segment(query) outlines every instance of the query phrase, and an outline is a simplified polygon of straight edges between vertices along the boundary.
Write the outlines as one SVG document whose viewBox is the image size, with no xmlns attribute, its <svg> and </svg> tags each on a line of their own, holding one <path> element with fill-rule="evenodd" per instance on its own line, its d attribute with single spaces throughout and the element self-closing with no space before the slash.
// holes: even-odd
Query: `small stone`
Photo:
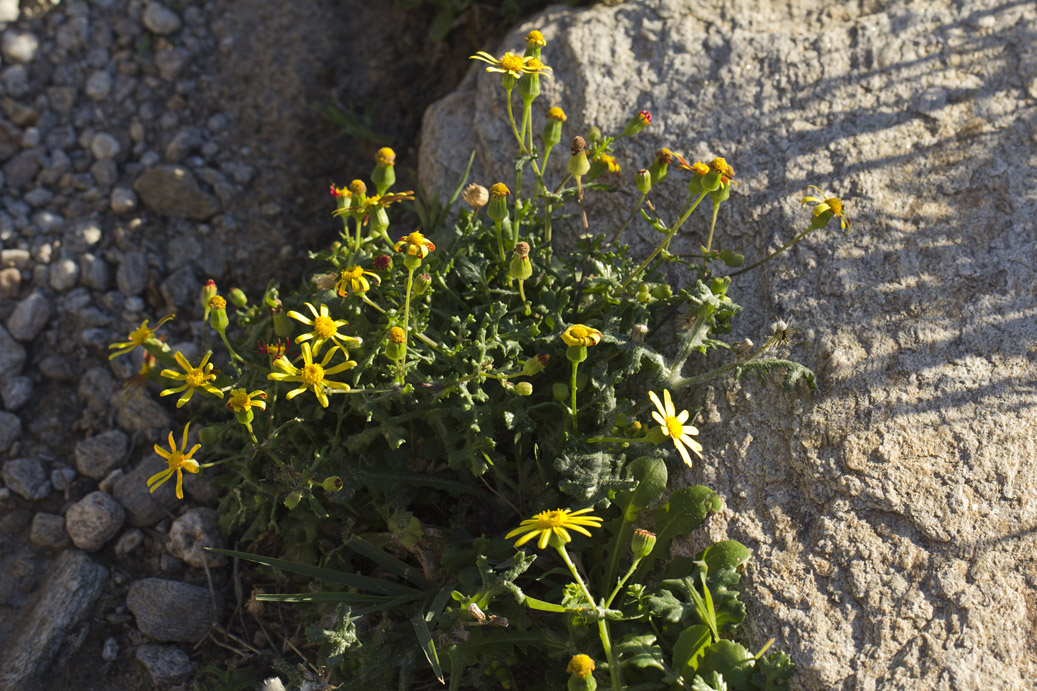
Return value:
<svg viewBox="0 0 1037 691">
<path fill-rule="evenodd" d="M 44 187 L 37 187 L 25 193 L 22 197 L 23 201 L 36 208 L 46 205 L 53 200 L 54 194 Z M 36 225 L 40 227 L 43 231 L 54 230 L 45 226 L 49 225 L 45 219 L 43 223 L 36 221 Z"/>
<path fill-rule="evenodd" d="M 8 411 L 15 411 L 22 407 L 31 397 L 33 385 L 31 377 L 21 376 L 12 376 L 0 382 L 0 398 L 2 398 L 4 406 Z"/>
<path fill-rule="evenodd" d="M 13 267 L 20 270 L 24 270 L 28 268 L 31 261 L 31 255 L 29 251 L 24 249 L 13 249 L 0 250 L 0 265 L 7 267 Z"/>
<path fill-rule="evenodd" d="M 121 147 L 118 140 L 113 136 L 107 133 L 97 133 L 94 137 L 91 143 L 91 151 L 96 159 L 108 159 L 116 157 L 120 153 Z"/>
<path fill-rule="evenodd" d="M 157 3 L 150 3 L 146 8 L 142 16 L 142 22 L 145 28 L 157 34 L 166 35 L 174 33 L 181 28 L 181 19 L 175 12 Z"/>
<path fill-rule="evenodd" d="M 110 199 L 110 207 L 113 212 L 117 214 L 122 214 L 127 213 L 136 209 L 138 200 L 136 193 L 130 188 L 118 186 L 113 189 Z"/>
<path fill-rule="evenodd" d="M 194 675 L 194 668 L 188 655 L 178 648 L 172 646 L 142 645 L 136 649 L 136 658 L 146 670 L 156 688 L 163 687 L 188 681 Z"/>
<path fill-rule="evenodd" d="M 160 214 L 197 220 L 204 220 L 219 212 L 219 204 L 213 197 L 200 188 L 193 174 L 188 170 L 180 166 L 160 166 L 144 172 L 133 185 L 144 204 Z"/>
<path fill-rule="evenodd" d="M 69 359 L 62 355 L 58 354 L 52 354 L 42 359 L 37 366 L 39 371 L 46 378 L 53 381 L 64 382 L 77 381 L 78 375 L 75 366 Z"/>
<path fill-rule="evenodd" d="M 186 128 L 176 134 L 166 147 L 164 154 L 167 161 L 174 163 L 181 161 L 185 157 L 198 150 L 202 143 L 201 136 L 192 128 Z"/>
<path fill-rule="evenodd" d="M 159 289 L 168 306 L 177 309 L 185 309 L 196 297 L 199 283 L 195 275 L 189 266 L 182 266 L 159 285 Z"/>
<path fill-rule="evenodd" d="M 47 98 L 50 105 L 56 112 L 63 114 L 69 114 L 75 105 L 76 101 L 76 91 L 73 87 L 65 86 L 50 87 L 46 90 Z"/>
<path fill-rule="evenodd" d="M 164 407 L 156 402 L 145 389 L 137 389 L 133 395 L 121 396 L 114 396 L 110 400 L 116 414 L 116 421 L 120 428 L 131 432 L 136 431 L 161 430 L 169 427 L 171 423 L 169 416 Z"/>
<path fill-rule="evenodd" d="M 24 128 L 34 125 L 39 117 L 39 112 L 34 108 L 9 97 L 5 97 L 0 102 L 0 107 L 9 118 L 17 125 Z"/>
<path fill-rule="evenodd" d="M 116 481 L 113 495 L 126 511 L 127 521 L 132 525 L 140 527 L 150 527 L 166 517 L 168 510 L 177 505 L 175 493 L 176 478 L 172 478 L 150 493 L 147 484 L 148 478 L 168 467 L 163 459 L 154 454 L 147 457 L 133 470 L 125 474 Z"/>
<path fill-rule="evenodd" d="M 39 292 L 34 292 L 19 303 L 7 321 L 7 328 L 13 337 L 24 342 L 32 341 L 36 337 L 46 324 L 51 314 L 50 302 Z"/>
<path fill-rule="evenodd" d="M 113 637 L 109 637 L 104 642 L 102 650 L 102 659 L 107 662 L 114 662 L 118 659 L 119 651 L 119 645 L 117 639 Z"/>
<path fill-rule="evenodd" d="M 87 80 L 84 89 L 87 96 L 93 100 L 99 102 L 103 102 L 108 98 L 114 83 L 113 77 L 107 71 L 96 71 Z"/>
<path fill-rule="evenodd" d="M 16 64 L 4 70 L 0 75 L 0 81 L 2 81 L 8 95 L 17 98 L 24 96 L 31 91 L 28 71 L 24 65 Z"/>
<path fill-rule="evenodd" d="M 76 477 L 76 472 L 71 468 L 57 468 L 51 471 L 51 482 L 55 490 L 63 492 L 72 486 Z"/>
<path fill-rule="evenodd" d="M 146 287 L 148 279 L 148 265 L 146 256 L 142 253 L 133 251 L 125 254 L 116 274 L 116 283 L 119 289 L 124 295 L 133 296 L 141 294 Z"/>
<path fill-rule="evenodd" d="M 11 190 L 16 191 L 33 182 L 37 174 L 42 169 L 41 152 L 37 149 L 28 149 L 16 154 L 4 164 L 3 169 L 7 188 Z"/>
<path fill-rule="evenodd" d="M 91 253 L 83 253 L 80 258 L 80 270 L 81 282 L 85 287 L 101 291 L 105 291 L 108 289 L 110 272 L 108 265 L 105 260 Z"/>
<path fill-rule="evenodd" d="M 0 411 L 0 452 L 6 453 L 18 439 L 21 435 L 22 427 L 20 418 L 12 413 L 4 411 Z"/>
<path fill-rule="evenodd" d="M 114 496 L 115 488 L 118 482 L 126 474 L 120 469 L 118 469 L 111 472 L 111 473 L 98 483 L 98 489 Z"/>
<path fill-rule="evenodd" d="M 188 510 L 173 522 L 169 535 L 169 553 L 194 567 L 219 567 L 227 564 L 227 558 L 222 554 L 205 551 L 203 547 L 213 547 L 222 548 L 224 544 L 217 522 L 219 514 L 213 509 L 201 507 Z"/>
<path fill-rule="evenodd" d="M 30 542 L 36 549 L 57 550 L 62 550 L 70 544 L 70 539 L 65 529 L 65 520 L 62 516 L 41 512 L 34 516 L 30 532 Z"/>
<path fill-rule="evenodd" d="M 126 513 L 120 504 L 107 494 L 96 490 L 69 507 L 65 517 L 65 527 L 75 546 L 87 552 L 99 550 L 107 541 L 116 535 L 126 519 Z"/>
<path fill-rule="evenodd" d="M 171 641 L 194 642 L 205 636 L 210 629 L 213 618 L 213 607 L 209 589 L 181 582 L 155 578 L 150 578 L 133 582 L 127 595 L 127 606 L 136 618 L 137 628 L 146 635 L 160 641 Z"/>
<path fill-rule="evenodd" d="M 90 168 L 90 173 L 99 188 L 106 190 L 112 186 L 119 178 L 118 167 L 115 161 L 110 159 L 101 159 L 92 164 Z M 101 191 L 90 191 L 90 195 L 92 199 L 101 197 Z"/>
<path fill-rule="evenodd" d="M 17 297 L 21 280 L 21 271 L 13 267 L 0 269 L 0 298 L 4 298 L 9 299 Z"/>
<path fill-rule="evenodd" d="M 158 70 L 159 74 L 165 81 L 174 81 L 188 60 L 188 54 L 183 50 L 179 48 L 168 47 L 157 51 L 154 56 L 155 65 Z"/>
<path fill-rule="evenodd" d="M 7 461 L 0 472 L 0 476 L 7 487 L 27 500 L 33 500 L 42 490 L 44 485 L 49 486 L 43 466 L 35 458 L 21 458 Z"/>
<path fill-rule="evenodd" d="M 76 468 L 81 474 L 98 481 L 103 478 L 114 469 L 123 465 L 125 460 L 129 440 L 126 434 L 118 430 L 111 430 L 83 440 L 76 444 L 74 453 Z"/>
<path fill-rule="evenodd" d="M 123 534 L 116 543 L 115 548 L 116 555 L 126 555 L 130 554 L 134 551 L 143 543 L 144 535 L 142 531 L 137 528 L 133 528 Z"/>
<path fill-rule="evenodd" d="M 6 59 L 16 62 L 27 63 L 31 62 L 35 59 L 39 44 L 38 40 L 32 33 L 9 30 L 4 32 L 0 44 L 0 51 Z"/>
<path fill-rule="evenodd" d="M 17 342 L 3 325 L 0 325 L 0 380 L 6 376 L 19 374 L 26 360 L 27 355 L 23 347 Z"/>
<path fill-rule="evenodd" d="M 18 20 L 20 13 L 19 0 L 0 0 L 0 22 L 7 23 L 12 23 Z"/>
<path fill-rule="evenodd" d="M 55 291 L 62 292 L 68 291 L 75 286 L 78 280 L 80 269 L 74 260 L 67 258 L 63 258 L 52 264 L 49 276 L 49 281 L 50 285 Z"/>
</svg>

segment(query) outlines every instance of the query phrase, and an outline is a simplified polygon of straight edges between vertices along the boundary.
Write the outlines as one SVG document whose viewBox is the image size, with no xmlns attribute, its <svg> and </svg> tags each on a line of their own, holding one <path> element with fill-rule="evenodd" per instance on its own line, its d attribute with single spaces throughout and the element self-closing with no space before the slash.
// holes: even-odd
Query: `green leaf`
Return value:
<svg viewBox="0 0 1037 691">
<path fill-rule="evenodd" d="M 773 358 L 762 358 L 749 361 L 735 368 L 733 376 L 737 379 L 749 372 L 755 373 L 760 382 L 765 384 L 768 380 L 767 375 L 775 371 L 785 370 L 782 382 L 783 388 L 787 391 L 794 391 L 799 381 L 804 381 L 810 390 L 816 390 L 815 375 L 813 371 L 802 365 L 793 361 Z"/>
<path fill-rule="evenodd" d="M 725 540 L 713 544 L 705 548 L 695 559 L 706 562 L 708 569 L 707 574 L 718 573 L 726 569 L 735 570 L 745 564 L 751 556 L 751 550 L 735 540 Z"/>
<path fill-rule="evenodd" d="M 441 684 L 445 684 L 445 680 L 439 660 L 438 654 L 427 622 L 421 611 L 417 611 L 411 619 L 411 622 L 417 636 L 420 645 L 436 677 Z"/>
<path fill-rule="evenodd" d="M 668 556 L 670 543 L 674 538 L 688 534 L 699 526 L 709 514 L 721 510 L 722 504 L 719 495 L 712 490 L 700 485 L 676 489 L 670 496 L 666 504 L 652 513 L 656 527 L 657 541 L 653 552 L 643 561 L 638 573 L 651 570 L 657 560 Z"/>
<path fill-rule="evenodd" d="M 788 681 L 793 675 L 795 666 L 787 654 L 779 651 L 757 660 L 752 680 L 753 686 L 762 691 L 786 691 L 788 687 Z"/>
<path fill-rule="evenodd" d="M 541 611 L 560 613 L 563 613 L 569 610 L 561 605 L 556 604 L 539 600 L 530 596 L 526 595 L 523 602 L 529 608 Z"/>
<path fill-rule="evenodd" d="M 720 674 L 730 687 L 736 691 L 745 691 L 753 688 L 751 682 L 754 662 L 753 658 L 744 647 L 730 640 L 722 640 L 714 643 L 708 648 L 699 663 L 698 674 L 706 678 L 712 671 Z"/>
<path fill-rule="evenodd" d="M 637 521 L 641 512 L 662 495 L 666 488 L 668 475 L 665 463 L 660 457 L 652 456 L 640 456 L 626 465 L 626 475 L 638 482 L 634 489 L 617 493 L 616 498 L 616 503 L 623 511 L 625 520 L 632 523 Z"/>
<path fill-rule="evenodd" d="M 665 666 L 663 662 L 663 649 L 656 643 L 656 636 L 652 634 L 645 634 L 641 635 L 631 634 L 623 638 L 621 642 L 614 646 L 614 652 L 621 665 L 626 665 L 639 668 L 655 668 L 665 672 Z"/>
<path fill-rule="evenodd" d="M 706 676 L 709 678 L 704 678 L 698 675 L 692 680 L 691 687 L 692 691 L 727 691 L 728 686 L 724 679 L 715 671 Z"/>
<path fill-rule="evenodd" d="M 370 543 L 358 535 L 354 534 L 345 543 L 346 547 L 373 561 L 385 569 L 408 580 L 419 588 L 424 589 L 431 587 L 420 570 L 402 561 Z"/>
<path fill-rule="evenodd" d="M 672 664 L 674 671 L 687 678 L 694 674 L 702 657 L 712 641 L 712 637 L 709 627 L 700 624 L 683 629 L 673 647 Z"/>
</svg>

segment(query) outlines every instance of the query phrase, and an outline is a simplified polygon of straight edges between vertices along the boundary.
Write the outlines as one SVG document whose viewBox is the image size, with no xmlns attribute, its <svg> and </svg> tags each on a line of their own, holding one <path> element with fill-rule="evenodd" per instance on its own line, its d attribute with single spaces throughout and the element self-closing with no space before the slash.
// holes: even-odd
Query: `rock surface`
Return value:
<svg viewBox="0 0 1037 691">
<path fill-rule="evenodd" d="M 536 132 L 548 106 L 567 110 L 566 138 L 593 124 L 617 134 L 631 113 L 647 108 L 655 116 L 649 129 L 615 147 L 623 169 L 620 195 L 593 195 L 592 231 L 605 232 L 637 202 L 632 176 L 664 145 L 696 161 L 724 155 L 740 183 L 721 211 L 715 247 L 744 251 L 749 262 L 764 257 L 810 223 L 799 201 L 806 184 L 826 186 L 845 201 L 852 226 L 844 236 L 831 224 L 763 268 L 738 278 L 729 295 L 746 309 L 731 340 L 763 340 L 774 316 L 791 319 L 797 330 L 790 356 L 817 371 L 817 394 L 787 396 L 776 386 L 726 381 L 697 392 L 706 458 L 680 480 L 715 487 L 728 509 L 708 525 L 711 538 L 734 537 L 755 550 L 746 588 L 751 642 L 758 647 L 773 635 L 799 666 L 793 687 L 807 689 L 1035 688 L 1037 679 L 1033 653 L 1037 469 L 1037 362 L 1033 345 L 1037 340 L 1037 130 L 1036 5 L 1007 2 L 898 2 L 835 6 L 813 0 L 775 4 L 653 0 L 578 11 L 552 10 L 517 28 L 496 51 L 521 50 L 523 36 L 533 27 L 544 31 L 546 62 L 555 69 L 535 107 Z M 473 147 L 480 152 L 472 180 L 487 184 L 515 179 L 502 152 L 513 151 L 499 78 L 474 67 L 460 88 L 426 113 L 419 177 L 427 190 L 453 188 Z M 673 218 L 687 179 L 671 169 L 670 178 L 650 195 L 664 218 Z M 675 251 L 695 251 L 709 223 L 704 213 L 674 242 Z M 625 237 L 642 256 L 649 249 L 634 227 Z"/>
<path fill-rule="evenodd" d="M 74 544 L 80 549 L 89 552 L 97 551 L 109 540 L 117 534 L 126 518 L 126 512 L 119 503 L 109 495 L 101 491 L 94 491 L 69 507 L 65 517 L 65 527 Z"/>
<path fill-rule="evenodd" d="M 212 624 L 213 608 L 209 591 L 205 588 L 181 582 L 150 577 L 136 582 L 130 587 L 127 597 L 127 607 L 134 614 L 139 630 L 157 641 L 178 642 L 196 642 L 208 632 Z"/>
<path fill-rule="evenodd" d="M 156 687 L 179 683 L 189 680 L 193 673 L 194 669 L 189 657 L 185 652 L 173 646 L 142 645 L 138 647 L 135 654 L 137 659 L 144 667 Z"/>
</svg>

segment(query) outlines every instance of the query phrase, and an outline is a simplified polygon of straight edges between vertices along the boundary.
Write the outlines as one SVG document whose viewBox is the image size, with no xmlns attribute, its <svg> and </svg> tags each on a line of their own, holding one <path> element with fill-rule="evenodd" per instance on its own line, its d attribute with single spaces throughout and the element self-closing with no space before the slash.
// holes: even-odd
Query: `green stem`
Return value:
<svg viewBox="0 0 1037 691">
<path fill-rule="evenodd" d="M 219 332 L 220 336 L 225 346 L 229 352 L 233 359 L 244 362 L 243 358 L 239 355 L 236 352 L 230 344 L 225 334 L 225 330 Z"/>
<path fill-rule="evenodd" d="M 528 153 L 524 144 L 523 140 L 518 131 L 513 113 L 511 98 L 512 89 L 506 89 L 506 103 L 509 122 L 513 133 L 523 153 Z"/>
<path fill-rule="evenodd" d="M 577 417 L 576 396 L 577 378 L 578 362 L 572 362 L 571 389 L 571 415 L 573 433 L 575 433 L 577 429 Z"/>
<path fill-rule="evenodd" d="M 712 242 L 714 235 L 714 231 L 718 213 L 720 202 L 716 202 L 713 207 L 711 222 L 705 246 L 705 253 L 708 257 L 710 251 Z M 708 260 L 704 259 L 704 268 Z"/>
<path fill-rule="evenodd" d="M 495 230 L 499 253 L 501 262 L 503 263 L 506 262 L 506 257 L 503 244 L 501 231 L 502 221 L 495 221 Z"/>
<path fill-rule="evenodd" d="M 531 313 L 531 309 L 524 293 L 524 288 L 523 286 L 524 282 L 523 278 L 518 280 L 519 293 L 525 309 L 525 315 L 530 317 Z"/>
<path fill-rule="evenodd" d="M 693 204 L 691 204 L 678 221 L 656 248 L 622 283 L 620 287 L 625 288 L 634 278 L 638 276 L 669 242 L 676 233 L 706 195 L 708 193 L 704 190 L 698 197 Z"/>
<path fill-rule="evenodd" d="M 409 339 L 409 312 L 412 289 L 413 277 L 416 266 L 408 266 L 408 275 L 406 287 L 405 303 L 404 328 L 405 337 L 402 350 L 402 355 L 399 361 L 399 366 L 398 381 L 402 384 L 404 379 L 406 363 L 407 343 Z"/>
<path fill-rule="evenodd" d="M 640 207 L 644 202 L 647 197 L 647 193 L 643 193 L 640 199 L 630 212 L 620 227 L 615 232 L 609 241 L 606 246 L 613 244 L 627 227 Z"/>
<path fill-rule="evenodd" d="M 728 275 L 732 277 L 744 273 L 760 266 L 766 263 L 792 246 L 814 229 L 813 225 L 797 235 L 787 243 L 763 259 Z"/>
<path fill-rule="evenodd" d="M 622 587 L 633 574 L 643 559 L 639 558 L 634 560 L 631 566 L 622 578 L 618 581 L 616 586 L 603 605 L 605 608 L 609 608 L 613 601 L 620 591 Z"/>
<path fill-rule="evenodd" d="M 599 636 L 602 642 L 606 655 L 609 666 L 610 679 L 612 685 L 613 691 L 623 691 L 623 684 L 618 665 L 614 657 L 609 634 L 608 624 L 605 619 L 599 619 L 597 623 L 599 631 Z"/>
<path fill-rule="evenodd" d="M 693 377 L 672 382 L 672 388 L 677 389 L 692 385 L 699 384 L 732 370 L 756 358 L 773 345 L 776 337 L 773 336 L 766 341 L 755 351 L 748 356 L 718 368 Z M 683 360 L 675 364 L 676 368 L 673 372 L 679 372 L 683 364 Z"/>
</svg>

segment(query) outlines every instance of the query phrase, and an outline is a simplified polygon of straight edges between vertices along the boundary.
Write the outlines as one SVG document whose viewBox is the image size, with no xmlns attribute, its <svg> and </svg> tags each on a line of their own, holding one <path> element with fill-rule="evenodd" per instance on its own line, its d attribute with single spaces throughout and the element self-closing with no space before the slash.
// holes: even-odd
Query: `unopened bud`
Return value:
<svg viewBox="0 0 1037 691">
<path fill-rule="evenodd" d="M 585 140 L 581 137 L 577 136 L 572 139 L 571 146 L 571 157 L 567 165 L 567 171 L 573 176 L 578 178 L 587 174 L 590 169 L 590 163 L 587 158 L 586 151 L 587 145 Z"/>
<path fill-rule="evenodd" d="M 503 182 L 498 182 L 491 187 L 489 192 L 490 198 L 488 210 L 488 214 L 492 220 L 499 222 L 508 216 L 507 198 L 511 193 L 507 186 Z"/>
<path fill-rule="evenodd" d="M 374 257 L 373 264 L 373 270 L 380 272 L 386 272 L 391 270 L 393 264 L 391 256 L 385 254 L 381 254 Z"/>
<path fill-rule="evenodd" d="M 229 319 L 226 313 L 226 300 L 222 297 L 218 295 L 214 295 L 209 301 L 208 305 L 209 309 L 209 323 L 211 327 L 220 333 L 223 333 L 229 324 Z"/>
<path fill-rule="evenodd" d="M 631 117 L 626 124 L 623 132 L 621 136 L 631 136 L 637 134 L 648 126 L 652 122 L 652 117 L 649 111 L 643 110 Z"/>
<path fill-rule="evenodd" d="M 234 288 L 229 292 L 228 297 L 231 302 L 238 308 L 246 308 L 248 301 L 246 294 L 239 288 Z"/>
<path fill-rule="evenodd" d="M 375 186 L 378 194 L 382 195 L 395 183 L 396 179 L 394 164 L 396 155 L 394 151 L 388 147 L 384 147 L 379 149 L 375 156 L 376 166 L 371 175 L 371 179 Z"/>
<path fill-rule="evenodd" d="M 509 274 L 511 278 L 522 280 L 530 278 L 532 274 L 532 265 L 529 256 L 529 244 L 523 241 L 516 243 L 512 257 L 509 264 Z"/>
<path fill-rule="evenodd" d="M 293 490 L 285 499 L 283 503 L 290 510 L 294 510 L 299 504 L 303 498 L 303 494 L 301 490 Z"/>
<path fill-rule="evenodd" d="M 415 296 L 420 296 L 427 292 L 431 284 L 431 276 L 425 272 L 415 277 L 412 290 Z"/>
<path fill-rule="evenodd" d="M 332 476 L 327 478 L 321 483 L 321 487 L 328 492 L 336 492 L 341 490 L 343 486 L 343 480 L 338 476 Z"/>
<path fill-rule="evenodd" d="M 388 213 L 385 207 L 379 206 L 370 214 L 369 227 L 369 233 L 373 236 L 380 236 L 386 233 L 390 224 Z"/>
<path fill-rule="evenodd" d="M 596 145 L 602 138 L 602 133 L 599 127 L 592 125 L 588 127 L 586 134 L 586 138 L 591 146 Z"/>
<path fill-rule="evenodd" d="M 562 123 L 566 121 L 566 116 L 564 112 L 561 108 L 555 107 L 548 110 L 546 121 L 541 135 L 546 147 L 552 147 L 560 142 L 561 138 Z"/>
<path fill-rule="evenodd" d="M 388 340 L 384 350 L 385 356 L 394 361 L 402 358 L 406 351 L 406 335 L 403 329 L 399 327 L 392 327 L 389 332 Z"/>
<path fill-rule="evenodd" d="M 651 189 L 652 183 L 650 172 L 646 169 L 639 169 L 636 174 L 636 184 L 637 188 L 642 194 L 647 195 Z"/>
<path fill-rule="evenodd" d="M 533 387 L 531 383 L 527 382 L 520 382 L 515 385 L 515 393 L 520 396 L 530 396 L 533 392 Z"/>
<path fill-rule="evenodd" d="M 547 366 L 550 356 L 547 354 L 539 354 L 525 361 L 522 372 L 522 376 L 533 376 L 543 371 Z"/>
<path fill-rule="evenodd" d="M 631 334 L 631 340 L 636 344 L 644 344 L 648 331 L 648 326 L 640 323 L 633 326 Z"/>
<path fill-rule="evenodd" d="M 631 548 L 635 558 L 639 560 L 645 558 L 653 551 L 657 538 L 655 534 L 643 529 L 636 529 L 633 534 L 631 541 Z"/>
<path fill-rule="evenodd" d="M 566 401 L 569 397 L 569 387 L 565 383 L 559 382 L 555 382 L 552 386 L 552 395 L 555 401 Z"/>
<path fill-rule="evenodd" d="M 206 282 L 201 291 L 200 298 L 200 304 L 206 312 L 209 310 L 209 302 L 211 298 L 217 295 L 218 290 L 215 282 L 211 279 Z"/>
</svg>

